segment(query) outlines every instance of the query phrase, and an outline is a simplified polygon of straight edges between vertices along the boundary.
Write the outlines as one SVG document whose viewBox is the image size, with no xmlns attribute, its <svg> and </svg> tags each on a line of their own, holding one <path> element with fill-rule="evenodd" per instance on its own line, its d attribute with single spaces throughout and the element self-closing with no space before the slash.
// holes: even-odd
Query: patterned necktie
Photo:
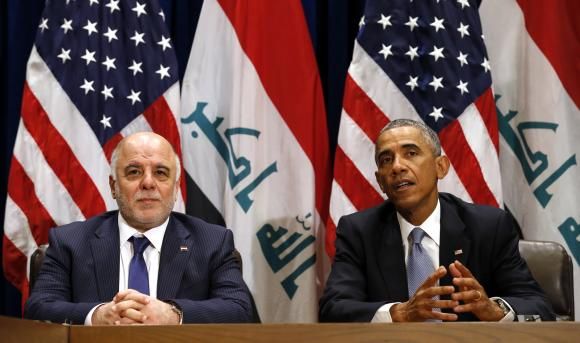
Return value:
<svg viewBox="0 0 580 343">
<path fill-rule="evenodd" d="M 128 287 L 136 290 L 144 294 L 149 295 L 149 291 L 148 270 L 143 255 L 144 251 L 150 243 L 146 237 L 134 237 L 134 236 L 129 239 L 133 245 L 133 251 L 134 253 L 129 266 L 129 270 Z"/>
<path fill-rule="evenodd" d="M 416 291 L 427 278 L 429 276 L 434 272 L 434 268 L 433 263 L 427 252 L 422 245 L 421 242 L 426 234 L 421 228 L 417 227 L 411 231 L 410 236 L 412 239 L 412 248 L 408 260 L 407 267 L 408 293 L 410 298 L 414 295 Z"/>
</svg>

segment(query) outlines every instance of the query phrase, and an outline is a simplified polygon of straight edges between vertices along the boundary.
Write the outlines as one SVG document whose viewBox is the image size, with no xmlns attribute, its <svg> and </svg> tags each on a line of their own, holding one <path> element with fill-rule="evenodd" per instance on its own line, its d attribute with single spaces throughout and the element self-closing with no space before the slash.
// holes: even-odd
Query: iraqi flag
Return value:
<svg viewBox="0 0 580 343">
<path fill-rule="evenodd" d="M 487 0 L 482 3 L 480 10 L 494 81 L 500 136 L 500 160 L 505 204 L 511 210 L 521 227 L 525 239 L 554 241 L 564 245 L 573 258 L 574 272 L 576 314 L 580 312 L 580 169 L 578 164 L 580 157 L 580 84 L 578 80 L 580 47 L 578 14 L 580 10 L 580 2 L 573 0 Z"/>
<path fill-rule="evenodd" d="M 263 322 L 316 322 L 321 267 L 326 256 L 321 249 L 327 210 L 326 196 L 328 192 L 328 140 L 322 91 L 312 46 L 300 1 L 282 1 L 254 0 L 250 1 L 206 0 L 203 5 L 183 82 L 181 119 L 184 167 L 193 183 L 189 201 L 198 203 L 187 207 L 189 213 L 206 219 L 213 209 L 227 226 L 234 231 L 235 243 L 242 256 L 244 278 L 255 298 L 259 314 Z"/>
</svg>

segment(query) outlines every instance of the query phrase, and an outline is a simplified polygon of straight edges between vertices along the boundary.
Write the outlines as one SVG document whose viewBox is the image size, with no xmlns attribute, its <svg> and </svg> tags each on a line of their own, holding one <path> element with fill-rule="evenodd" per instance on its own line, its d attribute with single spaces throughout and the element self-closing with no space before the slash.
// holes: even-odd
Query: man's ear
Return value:
<svg viewBox="0 0 580 343">
<path fill-rule="evenodd" d="M 436 166 L 437 178 L 440 180 L 444 178 L 447 174 L 449 170 L 450 165 L 450 161 L 446 155 L 436 156 L 435 161 Z"/>
<path fill-rule="evenodd" d="M 112 196 L 113 199 L 116 199 L 115 184 L 116 181 L 113 178 L 111 174 L 109 177 L 109 183 Z"/>
<path fill-rule="evenodd" d="M 177 179 L 176 183 L 175 183 L 173 195 L 174 199 L 173 198 L 174 204 L 177 200 L 178 196 L 178 192 L 180 185 L 180 179 Z"/>
</svg>

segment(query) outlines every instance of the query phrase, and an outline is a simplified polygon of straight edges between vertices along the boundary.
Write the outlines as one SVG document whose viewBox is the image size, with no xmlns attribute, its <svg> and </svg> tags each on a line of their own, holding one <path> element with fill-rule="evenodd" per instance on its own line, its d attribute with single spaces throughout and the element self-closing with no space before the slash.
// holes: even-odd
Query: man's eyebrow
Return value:
<svg viewBox="0 0 580 343">
<path fill-rule="evenodd" d="M 421 150 L 421 149 L 417 144 L 413 143 L 407 143 L 402 145 L 402 148 L 407 149 L 416 149 Z"/>
<path fill-rule="evenodd" d="M 386 150 L 382 150 L 378 152 L 377 156 L 380 156 L 386 154 L 392 153 L 392 150 L 390 149 L 384 149 Z"/>
<path fill-rule="evenodd" d="M 133 168 L 141 168 L 142 166 L 142 165 L 136 162 L 130 162 L 130 163 L 126 165 L 124 169 Z"/>
<path fill-rule="evenodd" d="M 416 149 L 421 150 L 420 146 L 414 143 L 406 143 L 401 146 L 404 149 Z M 383 150 L 378 152 L 377 156 L 379 156 L 388 153 L 392 153 L 392 149 L 388 149 L 390 148 Z"/>
</svg>

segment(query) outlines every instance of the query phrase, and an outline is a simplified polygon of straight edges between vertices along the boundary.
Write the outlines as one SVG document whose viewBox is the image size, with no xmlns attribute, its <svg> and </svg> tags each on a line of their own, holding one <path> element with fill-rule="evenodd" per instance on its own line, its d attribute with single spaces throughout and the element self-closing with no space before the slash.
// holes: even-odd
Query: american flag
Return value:
<svg viewBox="0 0 580 343">
<path fill-rule="evenodd" d="M 327 252 L 333 257 L 336 225 L 341 216 L 373 206 L 383 201 L 383 195 L 374 178 L 374 143 L 381 128 L 393 119 L 408 118 L 423 121 L 438 133 L 444 153 L 450 158 L 452 166 L 448 175 L 439 185 L 439 189 L 453 193 L 469 201 L 496 206 L 502 206 L 501 183 L 498 156 L 498 127 L 491 84 L 490 67 L 486 52 L 476 3 L 472 0 L 406 0 L 376 1 L 368 0 L 359 24 L 360 28 L 355 44 L 352 62 L 347 75 L 334 169 L 329 221 L 327 227 Z"/>
<path fill-rule="evenodd" d="M 161 8 L 155 1 L 84 0 L 74 1 L 47 1 L 37 32 L 36 40 L 28 62 L 26 82 L 24 87 L 20 122 L 11 163 L 4 228 L 3 265 L 7 279 L 20 289 L 25 300 L 28 293 L 27 260 L 38 245 L 46 243 L 49 229 L 58 225 L 85 219 L 116 207 L 108 186 L 110 156 L 115 146 L 125 136 L 136 131 L 154 131 L 166 137 L 173 145 L 177 153 L 181 155 L 179 125 L 179 92 L 177 62 Z M 176 210 L 183 210 L 183 197 L 179 195 Z M 185 194 L 183 181 L 180 193 Z"/>
</svg>

